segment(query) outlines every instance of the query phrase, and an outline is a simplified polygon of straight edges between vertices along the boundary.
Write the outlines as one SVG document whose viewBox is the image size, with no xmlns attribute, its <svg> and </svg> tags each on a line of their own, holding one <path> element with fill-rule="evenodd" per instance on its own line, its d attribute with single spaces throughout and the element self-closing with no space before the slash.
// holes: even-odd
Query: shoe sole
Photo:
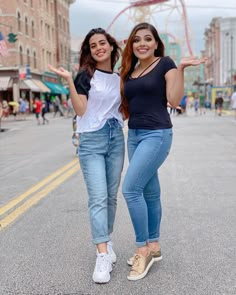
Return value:
<svg viewBox="0 0 236 295">
<path fill-rule="evenodd" d="M 96 281 L 96 277 L 95 279 L 93 274 L 93 278 L 92 276 L 94 282 L 98 284 L 104 284 L 109 282 L 110 280 L 110 273 L 111 273 L 113 269 L 111 266 L 111 269 L 109 271 L 109 276 L 108 274 L 106 278 L 102 280 L 102 279 L 99 280 L 98 278 Z"/>
<path fill-rule="evenodd" d="M 112 264 L 115 264 L 117 260 L 116 256 L 114 259 L 114 257 L 112 258 L 111 259 Z"/>
<path fill-rule="evenodd" d="M 158 257 L 153 257 L 154 262 L 158 262 L 158 261 L 162 260 L 162 256 Z"/>
<path fill-rule="evenodd" d="M 153 257 L 153 261 L 156 262 L 160 261 L 161 259 L 162 261 L 162 256 L 158 257 Z M 130 267 L 131 266 L 134 264 L 128 260 L 127 259 L 127 263 Z"/>
<path fill-rule="evenodd" d="M 109 282 L 110 280 L 110 275 L 109 278 L 108 278 L 105 280 L 100 280 L 102 281 L 96 280 L 93 278 L 93 281 L 98 284 L 105 284 Z"/>
<path fill-rule="evenodd" d="M 154 261 L 153 258 L 148 265 L 146 269 L 141 275 L 137 276 L 127 276 L 127 279 L 131 281 L 134 281 L 139 280 L 145 277 L 147 274 L 152 265 L 153 265 Z"/>
</svg>

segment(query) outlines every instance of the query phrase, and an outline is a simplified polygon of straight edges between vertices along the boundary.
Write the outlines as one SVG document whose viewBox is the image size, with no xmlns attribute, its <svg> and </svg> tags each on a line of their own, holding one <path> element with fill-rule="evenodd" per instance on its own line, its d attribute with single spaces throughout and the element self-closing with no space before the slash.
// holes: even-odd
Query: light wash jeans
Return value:
<svg viewBox="0 0 236 295">
<path fill-rule="evenodd" d="M 130 163 L 124 179 L 122 191 L 126 200 L 136 237 L 136 247 L 143 247 L 149 242 L 159 241 L 160 235 L 160 227 L 162 212 L 160 196 L 160 186 L 157 171 L 165 160 L 170 150 L 172 142 L 172 128 L 168 129 L 155 130 L 135 129 L 129 129 L 128 134 L 128 154 Z"/>
<path fill-rule="evenodd" d="M 88 196 L 88 203 L 93 243 L 97 244 L 111 240 L 109 235 L 113 232 L 113 226 L 115 218 L 117 203 L 117 194 L 124 162 L 124 137 L 122 128 L 116 119 L 113 118 L 108 120 L 102 129 L 92 132 L 87 132 L 79 134 L 79 145 L 78 154 L 82 171 L 87 188 Z"/>
</svg>

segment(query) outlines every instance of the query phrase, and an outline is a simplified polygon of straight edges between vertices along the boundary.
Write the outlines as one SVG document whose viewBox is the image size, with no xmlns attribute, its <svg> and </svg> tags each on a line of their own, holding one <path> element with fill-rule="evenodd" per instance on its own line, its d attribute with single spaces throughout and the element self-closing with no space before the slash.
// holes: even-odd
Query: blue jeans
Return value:
<svg viewBox="0 0 236 295">
<path fill-rule="evenodd" d="M 117 203 L 117 194 L 124 162 L 124 137 L 122 128 L 116 119 L 108 119 L 104 127 L 97 131 L 81 133 L 79 136 L 79 143 L 78 154 L 82 171 L 87 188 L 88 196 L 88 203 L 93 243 L 97 244 L 111 240 L 109 236 L 113 231 L 113 226 L 115 218 Z"/>
<path fill-rule="evenodd" d="M 133 225 L 136 237 L 136 243 L 137 247 L 143 247 L 149 242 L 159 241 L 160 233 L 160 227 L 162 212 L 160 196 L 160 186 L 158 176 L 158 170 L 159 168 L 165 160 L 170 150 L 172 141 L 172 128 L 168 129 L 156 130 L 132 129 L 129 129 L 128 134 L 128 154 L 130 163 L 124 179 L 122 191 L 125 198 Z"/>
</svg>

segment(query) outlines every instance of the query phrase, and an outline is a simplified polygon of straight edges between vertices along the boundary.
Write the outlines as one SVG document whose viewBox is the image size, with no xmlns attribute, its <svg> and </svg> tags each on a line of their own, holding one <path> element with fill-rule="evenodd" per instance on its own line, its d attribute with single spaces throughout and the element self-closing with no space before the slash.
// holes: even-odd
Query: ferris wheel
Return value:
<svg viewBox="0 0 236 295">
<path fill-rule="evenodd" d="M 193 34 L 188 24 L 187 17 L 186 9 L 185 5 L 184 0 L 130 0 L 130 5 L 126 7 L 118 13 L 107 28 L 107 31 L 111 31 L 115 35 L 120 34 L 119 38 L 121 38 L 122 33 L 127 36 L 130 23 L 136 24 L 142 22 L 148 22 L 153 23 L 157 28 L 159 33 L 163 33 L 167 35 L 172 38 L 174 42 L 178 43 L 181 47 L 182 51 L 182 55 L 188 54 L 193 55 L 191 44 L 193 41 Z"/>
</svg>

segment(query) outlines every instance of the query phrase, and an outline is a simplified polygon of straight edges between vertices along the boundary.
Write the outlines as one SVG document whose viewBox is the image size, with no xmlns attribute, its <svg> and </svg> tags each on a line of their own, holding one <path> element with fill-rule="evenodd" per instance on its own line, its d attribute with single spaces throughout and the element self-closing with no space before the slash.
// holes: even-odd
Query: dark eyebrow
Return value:
<svg viewBox="0 0 236 295">
<path fill-rule="evenodd" d="M 154 37 L 150 34 L 146 34 L 148 35 L 144 35 L 144 37 Z M 137 37 L 135 38 L 140 38 L 140 36 L 139 35 L 135 35 L 134 38 Z"/>
<path fill-rule="evenodd" d="M 97 42 L 99 43 L 103 41 L 106 41 L 106 38 L 102 39 L 101 39 Z M 94 42 L 89 44 L 91 47 L 91 45 L 95 45 L 97 43 Z"/>
</svg>

